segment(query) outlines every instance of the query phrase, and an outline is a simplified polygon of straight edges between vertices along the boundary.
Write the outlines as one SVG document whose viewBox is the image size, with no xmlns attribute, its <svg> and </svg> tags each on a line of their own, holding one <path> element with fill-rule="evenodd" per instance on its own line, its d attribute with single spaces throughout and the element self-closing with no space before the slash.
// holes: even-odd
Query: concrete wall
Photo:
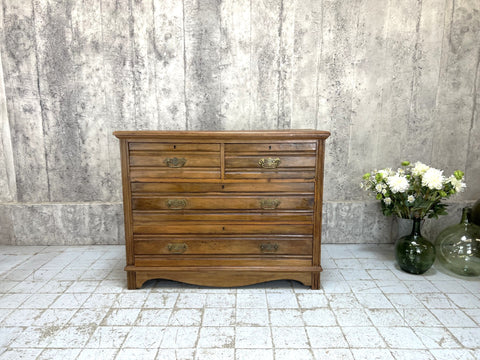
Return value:
<svg viewBox="0 0 480 360">
<path fill-rule="evenodd" d="M 458 208 L 480 197 L 480 1 L 474 0 L 120 0 L 3 0 L 0 9 L 0 244 L 113 244 L 123 242 L 120 167 L 118 143 L 111 132 L 124 129 L 227 130 L 310 128 L 332 131 L 327 144 L 325 191 L 324 241 L 332 243 L 357 242 L 392 242 L 392 219 L 381 216 L 376 203 L 357 188 L 362 174 L 370 169 L 397 165 L 403 159 L 424 161 L 449 173 L 458 168 L 466 172 L 468 191 L 454 199 L 453 215 L 440 225 L 459 220 Z M 425 228 L 433 237 L 439 226 L 438 222 Z"/>
</svg>

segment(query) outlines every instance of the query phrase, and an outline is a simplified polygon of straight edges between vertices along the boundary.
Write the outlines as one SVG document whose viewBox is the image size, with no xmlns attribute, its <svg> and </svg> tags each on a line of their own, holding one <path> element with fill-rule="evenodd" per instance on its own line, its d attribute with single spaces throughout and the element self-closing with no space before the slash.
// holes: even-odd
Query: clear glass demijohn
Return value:
<svg viewBox="0 0 480 360">
<path fill-rule="evenodd" d="M 470 221 L 472 208 L 464 208 L 462 212 L 462 218 L 459 224 L 451 226 L 442 231 L 438 236 L 435 243 L 437 257 L 440 263 L 447 269 L 459 275 L 470 276 L 480 276 L 480 227 Z"/>
</svg>

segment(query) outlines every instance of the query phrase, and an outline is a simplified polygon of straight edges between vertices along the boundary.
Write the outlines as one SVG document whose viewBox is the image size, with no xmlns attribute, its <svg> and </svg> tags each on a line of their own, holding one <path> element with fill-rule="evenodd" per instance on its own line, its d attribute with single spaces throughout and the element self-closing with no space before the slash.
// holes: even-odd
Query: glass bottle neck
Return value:
<svg viewBox="0 0 480 360">
<path fill-rule="evenodd" d="M 420 227 L 421 229 L 421 222 L 422 220 L 418 218 L 414 218 L 413 221 L 413 227 L 412 231 L 411 236 L 421 236 Z"/>
<path fill-rule="evenodd" d="M 462 209 L 462 217 L 460 223 L 461 224 L 468 225 L 469 223 L 469 219 L 471 211 L 471 208 L 467 208 L 467 207 Z"/>
</svg>

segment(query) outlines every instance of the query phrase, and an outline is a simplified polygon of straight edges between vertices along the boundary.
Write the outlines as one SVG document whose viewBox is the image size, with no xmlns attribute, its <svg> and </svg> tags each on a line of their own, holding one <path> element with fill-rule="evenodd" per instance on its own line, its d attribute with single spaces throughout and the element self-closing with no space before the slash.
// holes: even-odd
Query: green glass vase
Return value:
<svg viewBox="0 0 480 360">
<path fill-rule="evenodd" d="M 413 219 L 413 226 L 411 234 L 402 237 L 397 240 L 395 246 L 395 252 L 396 260 L 401 269 L 409 273 L 416 274 L 422 274 L 429 270 L 435 260 L 435 247 L 429 240 L 422 236 L 420 231 L 421 225 L 421 219 Z"/>
<path fill-rule="evenodd" d="M 442 266 L 456 274 L 466 276 L 480 276 L 480 227 L 470 222 L 472 208 L 463 208 L 461 220 L 459 224 L 448 227 L 439 234 L 435 242 L 435 245 L 439 262 Z"/>
</svg>

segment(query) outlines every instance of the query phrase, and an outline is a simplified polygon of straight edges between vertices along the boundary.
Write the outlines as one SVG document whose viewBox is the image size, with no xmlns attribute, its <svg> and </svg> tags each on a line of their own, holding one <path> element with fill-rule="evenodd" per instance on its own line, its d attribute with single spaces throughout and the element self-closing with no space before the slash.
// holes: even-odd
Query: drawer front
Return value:
<svg viewBox="0 0 480 360">
<path fill-rule="evenodd" d="M 169 255 L 162 256 L 146 255 L 135 255 L 135 266 L 143 266 L 147 267 L 151 266 L 168 267 L 197 266 L 201 267 L 218 266 L 264 267 L 273 266 L 311 266 L 312 262 L 311 256 L 304 256 L 300 255 L 296 256 L 284 255 L 286 256 L 278 255 L 270 256 L 266 255 L 254 256 L 239 256 L 229 255 L 224 257 L 219 255 L 213 256 L 207 256 Z"/>
<path fill-rule="evenodd" d="M 283 255 L 311 255 L 312 251 L 312 236 L 283 237 L 270 239 L 266 238 L 244 238 L 246 237 L 214 238 L 203 239 L 197 237 L 193 238 L 189 237 L 175 238 L 156 238 L 152 237 L 138 236 L 134 240 L 135 253 L 139 255 L 182 255 L 214 254 L 217 255 L 226 254 L 249 255 L 272 255 L 276 254 Z"/>
<path fill-rule="evenodd" d="M 257 143 L 237 143 L 225 144 L 225 153 L 241 153 L 270 152 L 315 152 L 317 148 L 317 143 L 313 141 L 309 141 L 307 142 L 284 142 L 278 143 L 274 142 L 270 143 L 269 142 Z"/>
<path fill-rule="evenodd" d="M 161 181 L 161 179 L 182 179 L 186 178 L 193 179 L 220 179 L 220 168 L 178 168 L 174 169 L 170 168 L 141 167 L 130 167 L 130 181 L 135 182 L 148 182 Z"/>
<path fill-rule="evenodd" d="M 313 225 L 307 224 L 273 224 L 263 223 L 256 224 L 246 223 L 222 223 L 206 224 L 203 222 L 179 222 L 171 224 L 160 224 L 156 226 L 136 224 L 132 225 L 134 234 L 152 234 L 197 235 L 216 235 L 220 236 L 225 235 L 239 235 L 243 234 L 248 235 L 279 235 L 283 234 L 288 235 L 311 235 L 313 232 Z"/>
<path fill-rule="evenodd" d="M 262 182 L 252 183 L 254 182 L 220 183 L 178 182 L 163 183 L 159 182 L 153 183 L 131 183 L 132 193 L 137 194 L 150 193 L 148 194 L 159 193 L 229 193 L 241 192 L 246 193 L 251 192 L 253 188 L 257 193 L 262 192 L 268 192 L 277 193 L 281 192 L 292 193 L 314 193 L 314 182 Z"/>
<path fill-rule="evenodd" d="M 133 197 L 132 202 L 132 208 L 135 210 L 233 210 L 256 210 L 260 211 L 267 210 L 313 210 L 314 203 L 314 199 L 313 195 L 296 196 L 263 196 L 254 195 L 250 196 L 200 196 L 196 197 L 190 196 L 185 196 L 181 197 L 175 196 L 141 197 Z"/>
<path fill-rule="evenodd" d="M 207 223 L 220 222 L 230 223 L 235 222 L 259 222 L 294 223 L 309 224 L 313 223 L 313 212 L 309 211 L 287 212 L 243 212 L 239 213 L 235 211 L 231 212 L 214 213 L 184 212 L 156 211 L 154 212 L 146 211 L 133 211 L 133 222 L 135 225 L 150 226 L 163 226 L 164 224 L 179 221 L 194 221 Z"/>
<path fill-rule="evenodd" d="M 225 144 L 225 179 L 249 179 L 253 178 L 260 179 L 315 179 L 316 151 L 316 142 L 306 142 L 302 143 L 266 143 L 244 144 Z"/>
<path fill-rule="evenodd" d="M 173 171 L 177 169 L 184 168 L 207 167 L 212 167 L 216 168 L 220 167 L 220 158 L 219 154 L 205 154 L 182 152 L 165 152 L 143 151 L 132 151 L 130 154 L 130 166 L 153 167 L 162 167 L 169 168 Z"/>
<path fill-rule="evenodd" d="M 300 179 L 311 180 L 315 178 L 315 169 L 299 169 L 277 170 L 262 170 L 242 169 L 237 170 L 226 170 L 225 175 L 225 179 L 267 179 L 265 178 L 274 179 Z"/>
<path fill-rule="evenodd" d="M 270 170 L 277 169 L 279 170 L 291 168 L 314 168 L 316 159 L 315 155 L 279 155 L 281 154 L 266 155 L 262 154 L 262 155 L 241 155 L 225 156 L 225 163 L 226 169 L 240 168 Z"/>
<path fill-rule="evenodd" d="M 176 151 L 183 152 L 181 151 L 204 152 L 220 152 L 220 144 L 210 144 L 192 143 L 160 142 L 134 142 L 129 144 L 129 151 Z"/>
<path fill-rule="evenodd" d="M 171 143 L 142 142 L 138 143 L 129 143 L 130 181 L 146 182 L 153 181 L 160 179 L 181 179 L 185 178 L 200 179 L 216 179 L 220 178 L 220 168 L 221 164 L 220 151 L 220 144 Z"/>
</svg>

